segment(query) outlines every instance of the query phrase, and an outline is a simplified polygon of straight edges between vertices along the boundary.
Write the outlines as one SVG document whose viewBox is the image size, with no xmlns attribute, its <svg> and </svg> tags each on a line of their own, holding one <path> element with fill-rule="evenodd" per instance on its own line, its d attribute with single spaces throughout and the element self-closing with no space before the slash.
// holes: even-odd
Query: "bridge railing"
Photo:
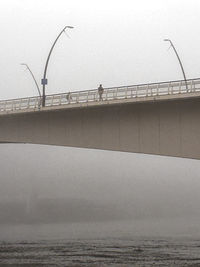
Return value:
<svg viewBox="0 0 200 267">
<path fill-rule="evenodd" d="M 187 80 L 187 84 L 184 80 L 158 83 L 142 84 L 138 85 L 126 86 L 107 88 L 104 89 L 102 97 L 102 101 L 106 101 L 127 99 L 136 98 L 158 96 L 169 95 L 184 94 L 188 94 L 196 92 L 200 92 L 200 78 L 194 79 Z M 80 104 L 90 102 L 96 102 L 100 101 L 98 91 L 97 89 L 92 89 L 94 90 L 80 91 L 49 95 L 46 96 L 46 101 L 45 106 L 47 107 L 65 105 L 69 105 Z M 25 98 L 5 100 L 0 101 L 0 112 L 11 112 L 21 110 L 32 109 L 37 110 L 42 108 L 41 104 L 42 102 L 40 97 L 28 97 L 30 98 Z"/>
</svg>

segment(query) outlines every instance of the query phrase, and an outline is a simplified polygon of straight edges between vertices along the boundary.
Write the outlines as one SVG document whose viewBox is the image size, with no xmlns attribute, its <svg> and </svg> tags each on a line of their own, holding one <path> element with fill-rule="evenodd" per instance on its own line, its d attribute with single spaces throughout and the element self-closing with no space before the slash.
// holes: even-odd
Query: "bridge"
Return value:
<svg viewBox="0 0 200 267">
<path fill-rule="evenodd" d="M 75 147 L 84 148 L 92 148 L 117 151 L 121 151 L 150 154 L 200 159 L 200 78 L 195 79 L 183 80 L 165 82 L 144 84 L 108 88 L 104 88 L 103 97 L 101 102 L 97 89 L 90 90 L 49 95 L 46 96 L 46 106 L 42 107 L 40 97 L 33 97 L 4 100 L 0 100 L 0 143 L 20 143 L 43 144 Z"/>
</svg>

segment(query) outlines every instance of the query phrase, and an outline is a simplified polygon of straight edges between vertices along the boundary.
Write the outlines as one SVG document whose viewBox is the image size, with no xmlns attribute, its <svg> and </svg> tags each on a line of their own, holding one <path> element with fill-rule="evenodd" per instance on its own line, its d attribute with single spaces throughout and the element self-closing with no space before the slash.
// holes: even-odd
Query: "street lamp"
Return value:
<svg viewBox="0 0 200 267">
<path fill-rule="evenodd" d="M 41 93 L 37 82 L 35 78 L 33 73 L 29 67 L 26 63 L 22 63 L 20 64 L 26 66 L 32 77 L 37 88 L 40 98 L 41 100 Z"/>
<path fill-rule="evenodd" d="M 62 34 L 67 28 L 72 29 L 75 27 L 71 26 L 65 26 L 61 32 L 59 34 L 55 40 L 51 48 L 47 58 L 44 70 L 44 74 L 42 79 L 41 82 L 41 83 L 43 87 L 42 103 L 43 108 L 44 106 L 45 108 L 45 97 L 46 99 L 45 92 L 45 87 L 47 83 L 46 72 L 47 74 L 47 69 L 50 57 L 54 47 L 59 38 Z"/>
<path fill-rule="evenodd" d="M 171 45 L 177 57 L 182 71 L 185 82 L 186 88 L 188 92 L 188 90 L 187 81 L 184 69 L 181 61 L 176 49 L 175 48 L 171 40 L 169 39 L 164 39 L 164 41 L 166 41 L 170 42 Z"/>
</svg>

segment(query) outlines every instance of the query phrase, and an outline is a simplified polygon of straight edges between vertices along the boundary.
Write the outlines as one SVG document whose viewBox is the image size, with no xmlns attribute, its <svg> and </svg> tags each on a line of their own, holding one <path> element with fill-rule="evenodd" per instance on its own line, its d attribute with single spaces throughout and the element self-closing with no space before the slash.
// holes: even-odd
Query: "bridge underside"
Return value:
<svg viewBox="0 0 200 267">
<path fill-rule="evenodd" d="M 43 111 L 30 113 L 6 115 L 0 117 L 0 143 L 11 143 L 9 142 L 20 143 L 43 144 L 77 147 L 82 148 L 93 148 L 109 150 L 162 155 L 200 159 L 200 98 L 193 99 L 176 100 L 157 102 L 120 104 L 118 105 L 102 105 L 94 107 L 67 109 L 63 109 L 59 111 Z"/>
</svg>

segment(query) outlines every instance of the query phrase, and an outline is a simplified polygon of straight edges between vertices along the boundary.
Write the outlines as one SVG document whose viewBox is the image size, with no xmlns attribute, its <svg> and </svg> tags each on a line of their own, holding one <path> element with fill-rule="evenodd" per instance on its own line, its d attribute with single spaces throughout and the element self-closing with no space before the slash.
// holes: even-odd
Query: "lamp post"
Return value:
<svg viewBox="0 0 200 267">
<path fill-rule="evenodd" d="M 177 57 L 182 71 L 185 82 L 187 92 L 188 90 L 188 88 L 187 81 L 185 73 L 182 62 L 181 61 L 177 51 L 172 42 L 170 39 L 164 39 L 164 41 L 166 41 L 170 42 L 171 45 Z"/>
<path fill-rule="evenodd" d="M 37 82 L 35 78 L 33 73 L 29 67 L 26 63 L 22 63 L 20 64 L 26 66 L 32 77 L 37 88 L 40 98 L 41 100 L 41 93 Z"/>
<path fill-rule="evenodd" d="M 47 69 L 48 65 L 51 54 L 55 45 L 59 38 L 62 34 L 67 28 L 71 29 L 75 28 L 72 26 L 65 26 L 61 32 L 59 34 L 55 40 L 51 48 L 47 58 L 44 70 L 43 79 L 42 77 L 41 83 L 43 87 L 42 103 L 42 106 L 45 107 L 45 97 L 46 99 L 45 91 L 45 87 L 47 83 L 47 77 L 46 79 Z"/>
</svg>

